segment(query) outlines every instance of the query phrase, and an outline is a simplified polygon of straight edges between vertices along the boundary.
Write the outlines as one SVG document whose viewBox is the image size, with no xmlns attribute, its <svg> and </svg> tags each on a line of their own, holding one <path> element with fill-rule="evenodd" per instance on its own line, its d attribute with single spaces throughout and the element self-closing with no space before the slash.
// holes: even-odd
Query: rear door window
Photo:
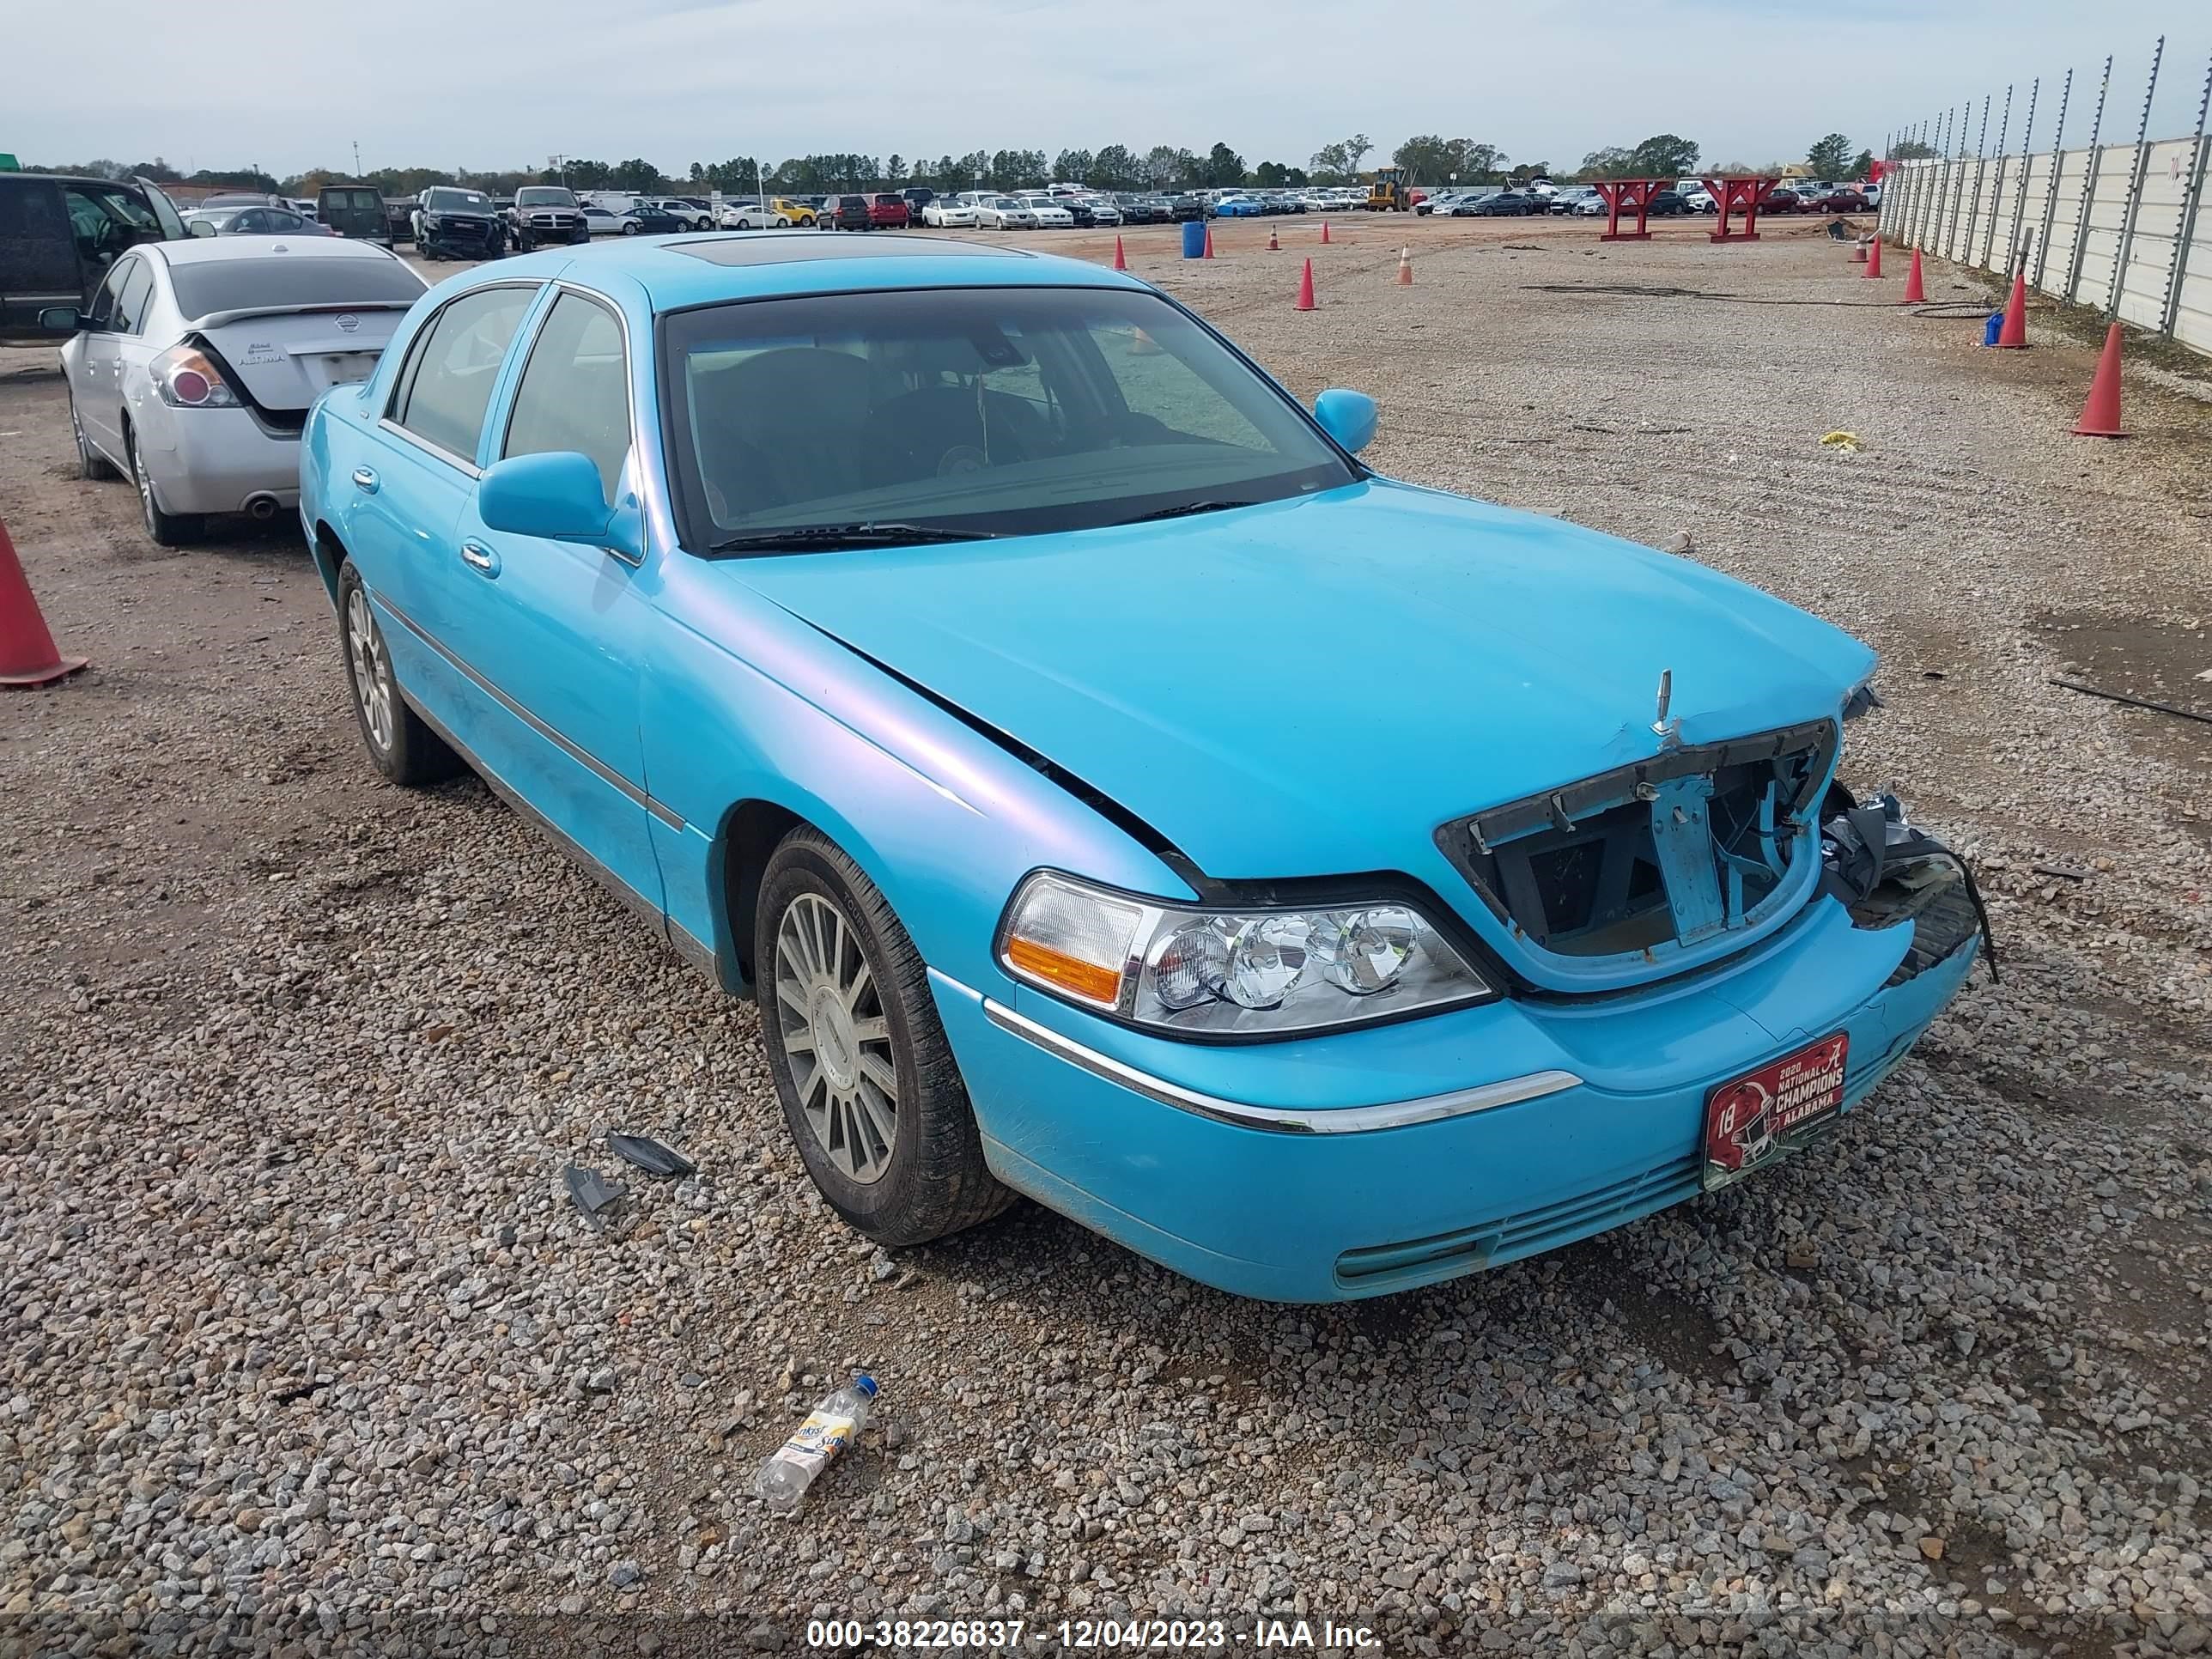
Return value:
<svg viewBox="0 0 2212 1659">
<path fill-rule="evenodd" d="M 126 259 L 118 267 L 124 271 L 123 282 L 115 301 L 112 320 L 113 331 L 120 334 L 137 335 L 143 323 L 154 282 L 153 271 L 145 257 Z"/>
<path fill-rule="evenodd" d="M 504 356 L 522 319 L 538 295 L 533 287 L 499 286 L 473 291 L 450 302 L 431 323 L 415 348 L 393 401 L 391 418 L 416 438 L 473 465 L 492 392 Z"/>
</svg>

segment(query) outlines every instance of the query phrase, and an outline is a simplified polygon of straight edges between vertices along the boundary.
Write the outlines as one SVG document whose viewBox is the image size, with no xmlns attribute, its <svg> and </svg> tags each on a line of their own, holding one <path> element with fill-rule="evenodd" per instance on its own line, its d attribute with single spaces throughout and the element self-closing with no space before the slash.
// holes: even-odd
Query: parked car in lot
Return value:
<svg viewBox="0 0 2212 1659">
<path fill-rule="evenodd" d="M 1881 799 L 1861 807 L 1835 780 L 1844 721 L 1869 707 L 1874 653 L 1833 626 L 1715 570 L 1557 520 L 1394 483 L 1361 464 L 1376 409 L 1357 392 L 1325 391 L 1309 413 L 1172 299 L 1091 263 L 887 238 L 761 263 L 738 238 L 527 258 L 448 283 L 411 313 L 370 380 L 316 404 L 302 451 L 301 516 L 337 616 L 343 671 L 370 763 L 392 781 L 422 786 L 471 763 L 725 988 L 757 1000 L 767 1069 L 801 1167 L 837 1216 L 878 1245 L 906 1246 L 980 1223 L 1022 1192 L 1179 1271 L 1241 1294 L 1314 1302 L 1412 1288 L 1558 1247 L 1770 1168 L 1838 1127 L 1960 989 L 1978 949 L 1965 866 Z M 1352 696 L 1341 674 L 1285 670 L 1255 703 L 1250 653 L 1219 649 L 1224 632 L 1294 641 L 1334 637 L 1352 613 L 1389 650 L 1389 681 Z"/>
<path fill-rule="evenodd" d="M 974 204 L 939 195 L 923 207 L 921 216 L 923 224 L 934 228 L 975 228 L 978 222 L 978 208 Z"/>
<path fill-rule="evenodd" d="M 519 187 L 513 203 L 504 212 L 510 242 L 520 252 L 530 252 L 540 245 L 581 245 L 588 242 L 591 232 L 578 199 L 571 190 L 560 185 L 532 185 Z"/>
<path fill-rule="evenodd" d="M 1043 197 L 1018 198 L 1030 213 L 1035 228 L 1056 229 L 1074 228 L 1078 222 L 1073 209 L 1066 201 Z"/>
<path fill-rule="evenodd" d="M 1679 187 L 1688 210 L 1694 213 L 1711 214 L 1717 212 L 1717 200 L 1701 184 Z"/>
<path fill-rule="evenodd" d="M 1778 185 L 1770 191 L 1758 204 L 1760 213 L 1776 214 L 1798 213 L 1810 210 L 1808 204 L 1808 198 L 1790 187 Z"/>
<path fill-rule="evenodd" d="M 385 223 L 384 244 L 391 246 L 412 240 L 413 234 L 413 215 L 419 204 L 419 194 L 379 199 L 382 202 Z M 354 234 L 333 225 L 340 234 L 359 234 L 362 240 L 377 240 L 365 227 L 366 213 L 364 209 L 358 215 L 365 228 Z M 344 187 L 343 194 L 356 200 L 376 192 L 365 187 Z M 325 190 L 322 218 L 325 223 L 331 223 L 328 189 Z"/>
<path fill-rule="evenodd" d="M 326 236 L 335 233 L 289 208 L 258 206 L 194 210 L 183 216 L 187 232 L 193 236 L 234 235 L 264 235 Z"/>
<path fill-rule="evenodd" d="M 1028 204 L 1012 197 L 985 197 L 975 204 L 976 222 L 979 227 L 997 229 L 1037 228 L 1038 222 L 1036 211 Z"/>
<path fill-rule="evenodd" d="M 436 186 L 423 190 L 412 217 L 413 240 L 424 259 L 434 261 L 447 258 L 473 260 L 499 258 L 505 251 L 507 226 L 485 192 L 456 186 Z"/>
<path fill-rule="evenodd" d="M 1603 204 L 1594 185 L 1565 185 L 1558 190 L 1547 201 L 1547 210 L 1549 215 L 1565 216 L 1573 214 L 1580 204 L 1586 201 L 1595 202 L 1600 211 L 1603 211 Z"/>
<path fill-rule="evenodd" d="M 1211 205 L 1205 198 L 1194 193 L 1185 192 L 1173 195 L 1168 198 L 1172 222 L 1177 223 L 1195 222 L 1211 216 Z"/>
<path fill-rule="evenodd" d="M 825 229 L 866 230 L 872 228 L 872 198 L 867 195 L 848 193 L 824 196 L 817 209 L 817 227 Z"/>
<path fill-rule="evenodd" d="M 1082 204 L 1091 216 L 1089 224 L 1098 228 L 1116 228 L 1122 227 L 1126 222 L 1126 216 L 1117 204 L 1103 195 L 1082 198 Z M 1085 222 L 1079 216 L 1079 227 Z"/>
<path fill-rule="evenodd" d="M 1687 200 L 1680 191 L 1672 188 L 1663 188 L 1651 194 L 1647 205 L 1647 216 L 1677 216 L 1691 211 Z"/>
<path fill-rule="evenodd" d="M 1860 190 L 1849 186 L 1837 186 L 1817 197 L 1812 204 L 1813 210 L 1837 214 L 1863 213 L 1872 210 L 1875 204 Z"/>
<path fill-rule="evenodd" d="M 787 228 L 793 222 L 788 216 L 777 210 L 772 203 L 764 203 L 757 198 L 739 198 L 726 199 L 720 212 L 717 228 L 723 229 L 758 229 Z"/>
<path fill-rule="evenodd" d="M 674 222 L 678 230 L 709 230 L 714 228 L 712 207 L 708 202 L 673 197 L 641 197 L 633 206 L 640 216 L 664 215 Z"/>
<path fill-rule="evenodd" d="M 1241 196 L 1227 196 L 1212 201 L 1211 210 L 1215 217 L 1260 216 L 1263 210 L 1262 204 L 1255 198 Z"/>
<path fill-rule="evenodd" d="M 1545 199 L 1531 193 L 1516 190 L 1502 190 L 1493 194 L 1462 200 L 1446 211 L 1449 216 L 1528 216 L 1546 213 L 1547 206 Z"/>
<path fill-rule="evenodd" d="M 143 179 L 124 181 L 8 171 L 0 174 L 0 343 L 50 343 L 65 336 L 40 322 L 41 316 L 60 307 L 86 307 L 120 256 L 144 242 L 185 239 L 189 234 L 173 204 L 158 185 Z"/>
<path fill-rule="evenodd" d="M 283 240 L 227 235 L 141 246 L 117 262 L 86 309 L 68 308 L 49 319 L 70 335 L 61 354 L 81 475 L 90 479 L 126 475 L 137 488 L 146 532 L 158 544 L 178 545 L 197 538 L 206 514 L 243 513 L 265 520 L 296 503 L 301 433 L 308 406 L 327 388 L 367 379 L 400 319 L 427 289 L 421 276 L 390 250 L 331 236 Z"/>
<path fill-rule="evenodd" d="M 904 195 L 896 192 L 882 192 L 870 197 L 868 211 L 871 229 L 907 228 L 910 222 L 908 204 Z"/>
</svg>

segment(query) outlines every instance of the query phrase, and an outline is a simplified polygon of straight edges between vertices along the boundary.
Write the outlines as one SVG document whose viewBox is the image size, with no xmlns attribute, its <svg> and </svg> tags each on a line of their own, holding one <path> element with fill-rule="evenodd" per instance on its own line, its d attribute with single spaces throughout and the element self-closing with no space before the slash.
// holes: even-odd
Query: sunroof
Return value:
<svg viewBox="0 0 2212 1659">
<path fill-rule="evenodd" d="M 731 233 L 692 241 L 671 242 L 664 246 L 707 262 L 729 266 L 799 262 L 829 258 L 918 257 L 1028 258 L 1027 252 L 947 239 L 905 235 L 883 236 L 811 231 Z"/>
</svg>

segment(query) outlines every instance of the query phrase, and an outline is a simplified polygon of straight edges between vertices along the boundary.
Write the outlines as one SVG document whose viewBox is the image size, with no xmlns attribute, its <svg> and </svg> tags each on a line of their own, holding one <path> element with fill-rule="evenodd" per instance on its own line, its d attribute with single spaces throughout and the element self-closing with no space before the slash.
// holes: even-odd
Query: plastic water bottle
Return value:
<svg viewBox="0 0 2212 1659">
<path fill-rule="evenodd" d="M 781 1447 L 763 1462 L 756 1474 L 753 1491 L 777 1514 L 789 1514 L 796 1510 L 813 1481 L 838 1454 L 848 1448 L 865 1426 L 878 1387 L 871 1376 L 861 1375 L 851 1387 L 838 1389 L 824 1398 Z"/>
</svg>

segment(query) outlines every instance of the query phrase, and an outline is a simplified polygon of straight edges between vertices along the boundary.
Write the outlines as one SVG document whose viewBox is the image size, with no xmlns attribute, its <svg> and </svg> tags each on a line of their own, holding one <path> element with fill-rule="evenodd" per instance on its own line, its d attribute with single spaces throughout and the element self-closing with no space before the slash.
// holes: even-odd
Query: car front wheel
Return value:
<svg viewBox="0 0 2212 1659">
<path fill-rule="evenodd" d="M 926 965 L 882 893 L 851 859 L 820 832 L 802 826 L 783 839 L 766 866 L 757 908 L 754 973 L 770 1069 L 789 1131 L 816 1188 L 848 1224 L 887 1247 L 921 1243 L 981 1222 L 1012 1201 L 986 1166 L 972 1109 L 928 988 Z"/>
</svg>

